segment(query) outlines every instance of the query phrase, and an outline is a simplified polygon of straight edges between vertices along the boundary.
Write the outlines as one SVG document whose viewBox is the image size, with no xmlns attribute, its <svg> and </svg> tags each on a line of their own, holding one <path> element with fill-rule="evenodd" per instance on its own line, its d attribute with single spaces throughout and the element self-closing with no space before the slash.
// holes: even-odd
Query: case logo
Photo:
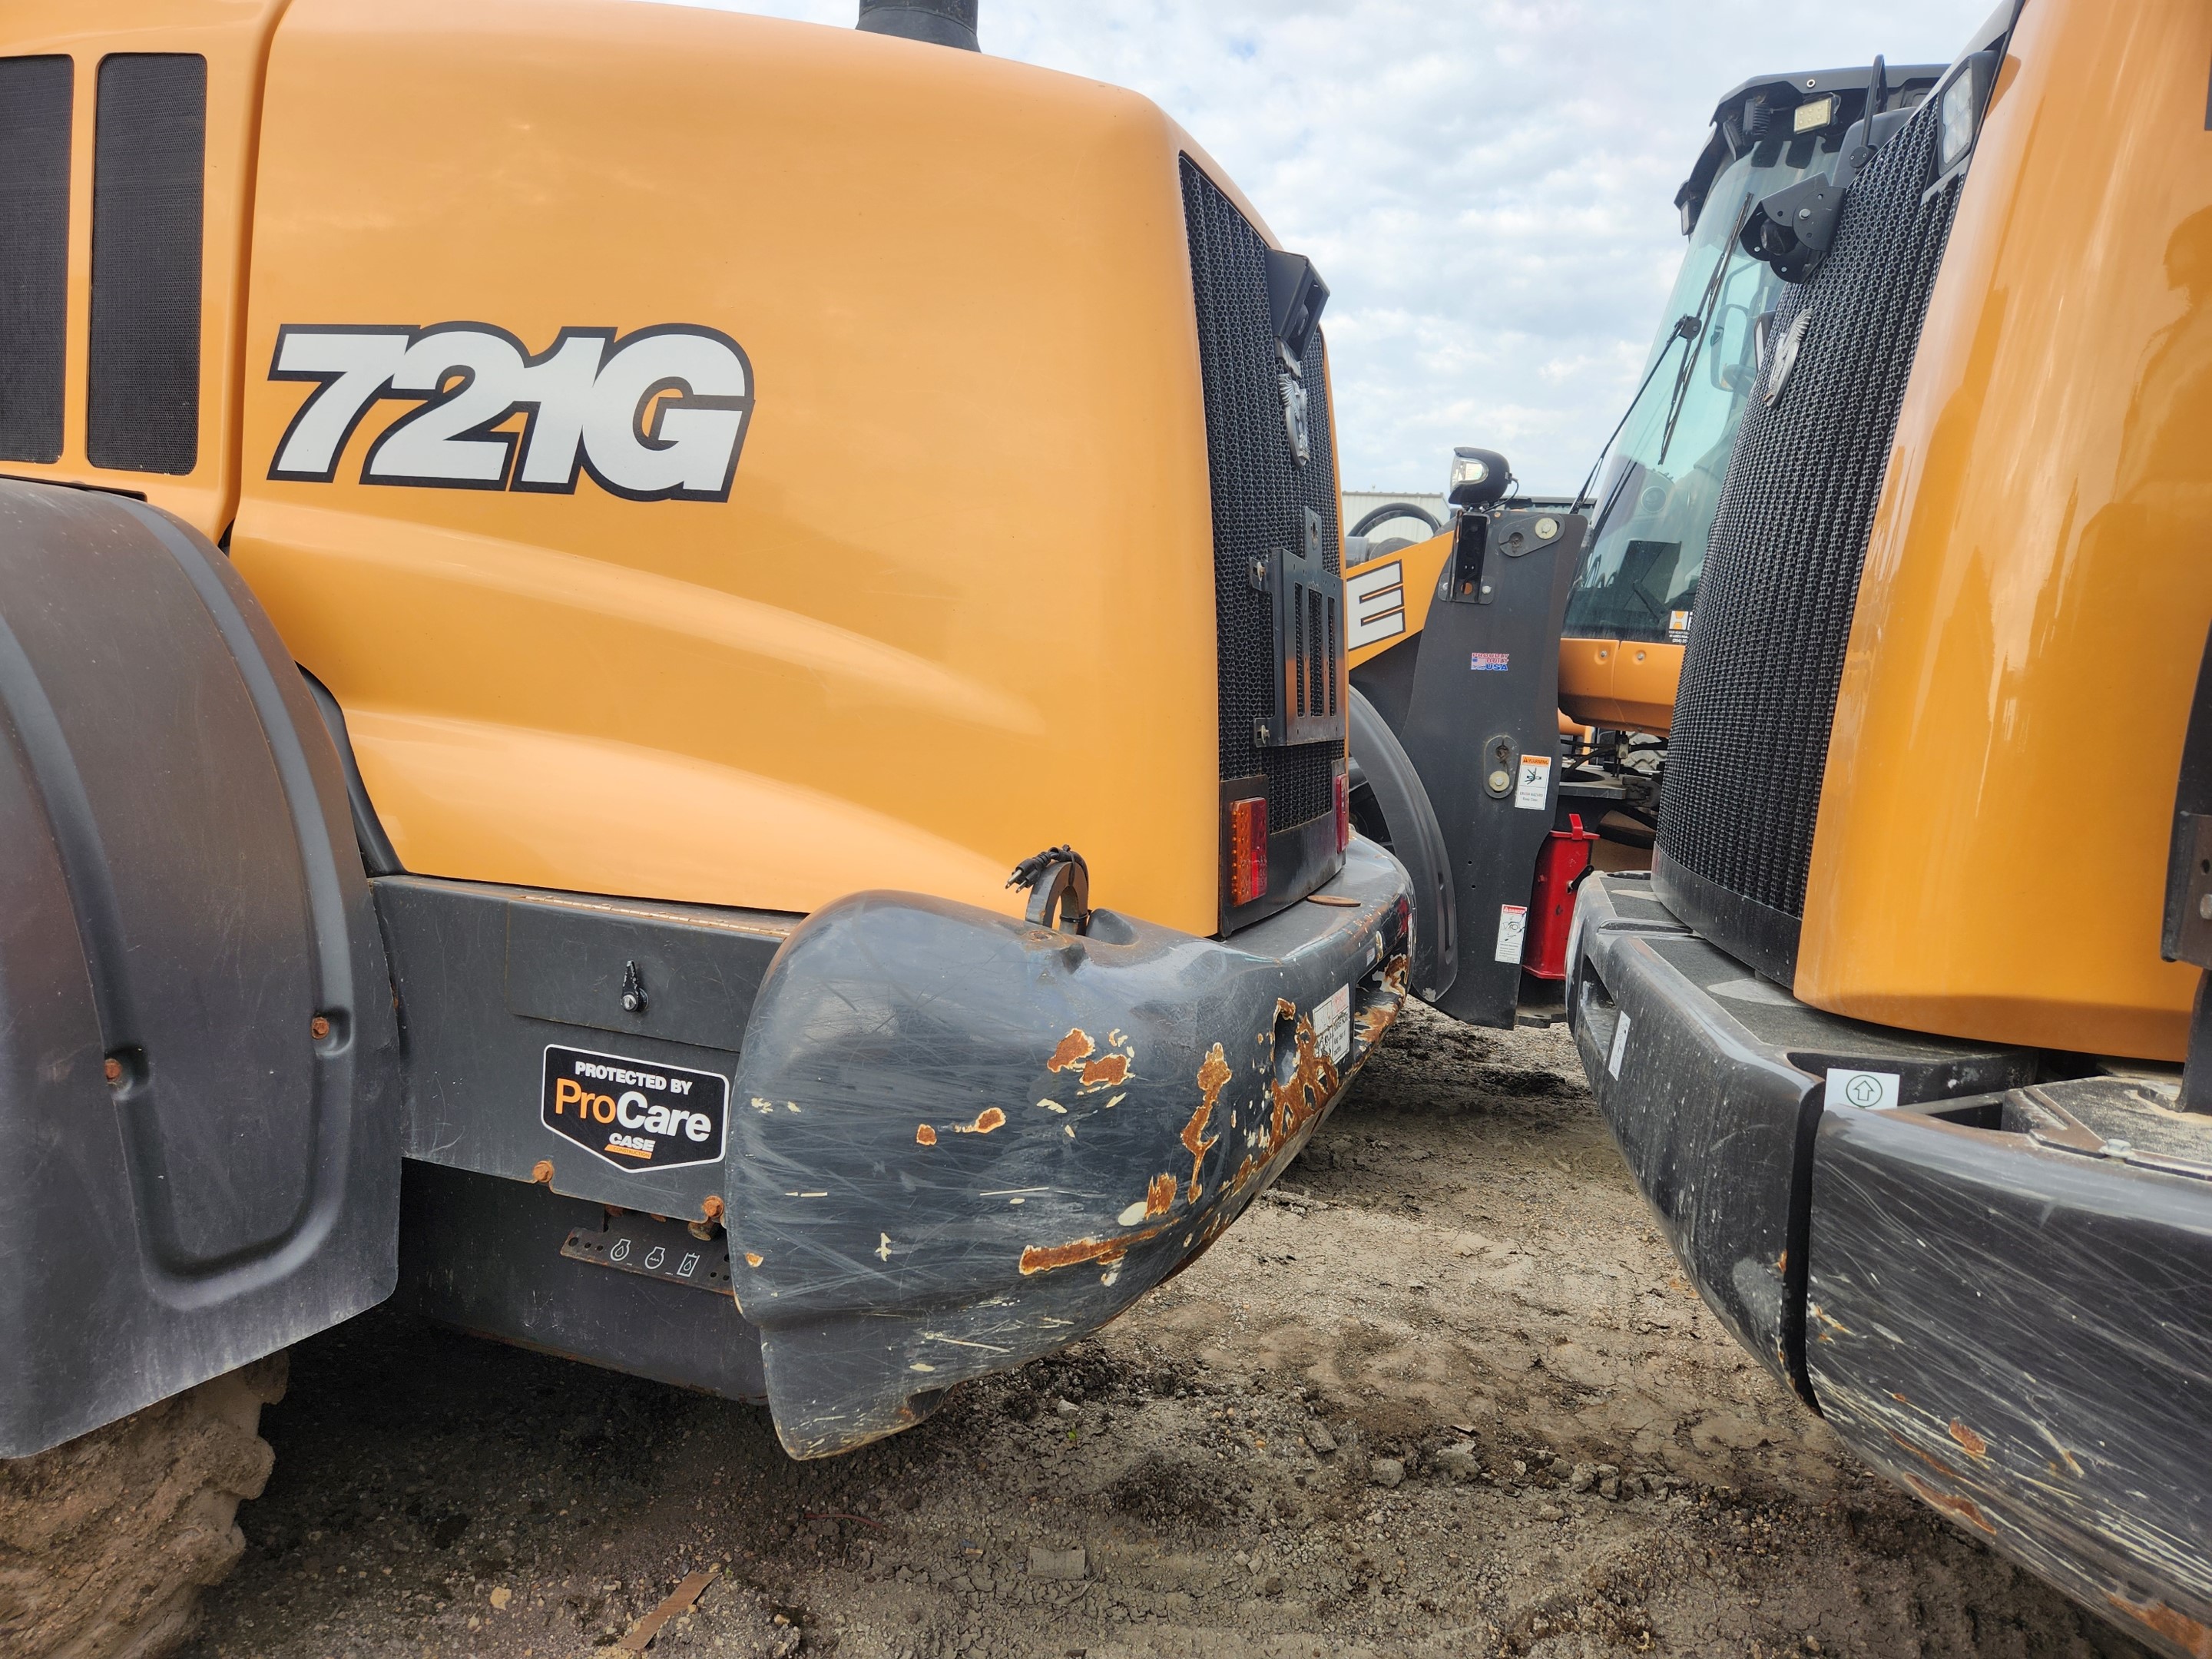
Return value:
<svg viewBox="0 0 2212 1659">
<path fill-rule="evenodd" d="M 544 1052 L 541 1115 L 543 1125 L 620 1169 L 643 1170 L 719 1162 L 724 1154 L 728 1084 L 725 1077 L 616 1056 L 548 1045 Z"/>
<path fill-rule="evenodd" d="M 357 425 L 381 399 L 414 403 L 368 447 L 359 472 L 362 483 L 571 494 L 585 472 L 605 491 L 630 500 L 726 501 L 754 400 L 750 361 L 734 340 L 709 327 L 668 323 L 618 336 L 613 328 L 563 328 L 544 351 L 531 355 L 514 334 L 489 324 L 450 321 L 426 327 L 287 325 L 280 329 L 269 378 L 313 384 L 278 444 L 268 476 L 274 480 L 331 483 Z"/>
</svg>

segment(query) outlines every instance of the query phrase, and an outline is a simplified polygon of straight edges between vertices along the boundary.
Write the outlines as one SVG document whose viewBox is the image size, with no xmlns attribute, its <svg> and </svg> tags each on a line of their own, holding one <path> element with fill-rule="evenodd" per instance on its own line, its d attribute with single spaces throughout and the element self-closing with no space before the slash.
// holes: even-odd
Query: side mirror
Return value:
<svg viewBox="0 0 2212 1659">
<path fill-rule="evenodd" d="M 1495 452 L 1471 447 L 1455 447 L 1447 491 L 1448 501 L 1455 507 L 1475 508 L 1486 506 L 1504 496 L 1512 482 L 1511 470 L 1504 456 Z"/>
</svg>

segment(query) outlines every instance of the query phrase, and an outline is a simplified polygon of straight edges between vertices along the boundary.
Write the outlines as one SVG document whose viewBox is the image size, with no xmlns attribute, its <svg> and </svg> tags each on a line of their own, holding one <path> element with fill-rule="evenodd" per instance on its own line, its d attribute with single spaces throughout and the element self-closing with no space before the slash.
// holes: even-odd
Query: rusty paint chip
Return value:
<svg viewBox="0 0 2212 1659">
<path fill-rule="evenodd" d="M 1201 1100 L 1181 1133 L 1180 1140 L 1193 1159 L 1188 1202 L 1196 1205 L 1200 1188 L 1203 1161 L 1206 1153 L 1217 1144 L 1218 1137 L 1206 1134 L 1222 1091 L 1233 1076 L 1220 1042 L 1212 1045 L 1195 1078 L 1201 1090 Z"/>
<path fill-rule="evenodd" d="M 2166 1639 L 2183 1651 L 2196 1656 L 2212 1655 L 2212 1628 L 2160 1600 L 2138 1602 L 2124 1595 L 2107 1592 L 2106 1600 L 2114 1608 Z"/>
<path fill-rule="evenodd" d="M 1907 1470 L 1903 1477 L 1913 1491 L 1933 1507 L 1944 1513 L 1974 1527 L 1986 1534 L 1995 1536 L 1995 1528 L 1978 1504 L 1966 1497 L 1945 1492 Z"/>
<path fill-rule="evenodd" d="M 1988 1449 L 1987 1443 L 1982 1437 L 1961 1420 L 1954 1417 L 1948 1425 L 1948 1433 L 1969 1455 L 1978 1458 L 1985 1456 Z"/>
<path fill-rule="evenodd" d="M 927 1123 L 918 1124 L 915 1132 L 915 1139 L 918 1144 L 923 1146 L 933 1146 L 937 1144 L 938 1137 L 934 1127 Z"/>
<path fill-rule="evenodd" d="M 1089 1057 L 1095 1051 L 1095 1043 L 1089 1035 L 1079 1027 L 1071 1029 L 1060 1041 L 1046 1066 L 1046 1069 L 1055 1073 L 1070 1068 Z"/>
<path fill-rule="evenodd" d="M 1173 1207 L 1178 1183 L 1171 1172 L 1162 1172 L 1152 1178 L 1148 1187 L 1145 1214 L 1148 1217 L 1165 1214 Z"/>
<path fill-rule="evenodd" d="M 954 1133 L 988 1134 L 1008 1121 L 1005 1112 L 999 1108 L 990 1107 L 983 1109 L 970 1124 L 954 1126 Z"/>
<path fill-rule="evenodd" d="M 554 1164 L 548 1159 L 538 1159 L 533 1166 L 531 1180 L 536 1184 L 550 1185 L 555 1176 Z"/>
<path fill-rule="evenodd" d="M 1128 1079 L 1130 1069 L 1128 1056 L 1113 1053 L 1086 1062 L 1082 1068 L 1080 1085 L 1086 1089 L 1117 1087 Z"/>
<path fill-rule="evenodd" d="M 757 1268 L 762 1266 L 764 1259 L 763 1255 L 757 1252 L 748 1251 L 744 1253 L 744 1259 L 750 1267 Z"/>
</svg>

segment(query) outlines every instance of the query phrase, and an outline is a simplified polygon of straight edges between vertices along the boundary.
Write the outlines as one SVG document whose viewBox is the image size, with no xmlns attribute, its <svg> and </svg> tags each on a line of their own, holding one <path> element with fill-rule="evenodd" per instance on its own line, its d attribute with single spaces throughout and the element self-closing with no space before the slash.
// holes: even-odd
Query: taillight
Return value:
<svg viewBox="0 0 2212 1659">
<path fill-rule="evenodd" d="M 1267 805 L 1264 796 L 1237 800 L 1231 805 L 1231 896 L 1232 905 L 1243 906 L 1265 896 L 1267 890 Z"/>
<path fill-rule="evenodd" d="M 1340 771 L 1334 777 L 1334 808 L 1337 851 L 1340 854 L 1347 851 L 1351 831 L 1348 780 L 1347 774 Z"/>
</svg>

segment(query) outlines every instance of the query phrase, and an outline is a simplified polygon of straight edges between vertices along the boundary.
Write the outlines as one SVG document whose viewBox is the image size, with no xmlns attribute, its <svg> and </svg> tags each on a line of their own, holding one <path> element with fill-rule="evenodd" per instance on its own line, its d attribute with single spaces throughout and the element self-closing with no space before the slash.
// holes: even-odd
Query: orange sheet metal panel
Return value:
<svg viewBox="0 0 2212 1659">
<path fill-rule="evenodd" d="M 2197 969 L 2159 960 L 2162 885 L 2180 747 L 2212 600 L 2212 142 L 2205 112 L 2212 12 L 2195 0 L 2036 0 L 2026 8 L 2001 76 L 1933 295 L 1865 565 L 1829 751 L 1795 989 L 1816 1006 L 1872 1020 L 1963 1036 L 2180 1060 Z"/>
<path fill-rule="evenodd" d="M 270 56 L 246 358 L 244 485 L 233 554 L 295 652 L 347 708 L 364 776 L 404 862 L 429 874 L 802 911 L 854 889 L 899 886 L 1018 911 L 1002 884 L 1018 858 L 1069 841 L 1090 860 L 1094 901 L 1206 934 L 1216 927 L 1218 773 L 1211 515 L 1196 331 L 1177 164 L 1190 143 L 1146 100 L 1091 81 L 882 36 L 702 9 L 564 0 L 295 0 Z M 316 453 L 275 463 L 317 383 L 276 377 L 280 330 L 421 328 L 480 324 L 546 362 L 566 330 L 604 378 L 636 331 L 672 326 L 716 362 L 714 395 L 681 416 L 701 443 L 744 423 L 729 474 L 657 500 L 650 375 L 583 442 L 578 470 L 526 489 L 364 483 L 369 453 L 419 405 L 386 398 Z M 526 441 L 520 415 L 435 441 Z M 477 343 L 501 377 L 517 373 L 499 341 Z M 577 447 L 546 424 L 548 455 Z"/>
<path fill-rule="evenodd" d="M 238 490 L 239 354 L 246 305 L 245 260 L 251 216 L 262 74 L 271 33 L 284 9 L 284 0 L 12 0 L 0 13 L 0 53 L 9 57 L 64 54 L 75 59 L 63 453 L 51 464 L 9 460 L 0 465 L 8 474 L 132 490 L 215 538 L 229 524 Z M 201 273 L 198 441 L 195 465 L 188 474 L 153 474 L 94 468 L 86 458 L 87 364 L 92 264 L 94 164 L 99 64 L 108 53 L 198 54 L 206 60 L 205 163 Z"/>
<path fill-rule="evenodd" d="M 1609 639 L 1565 638 L 1560 641 L 1559 677 L 1561 707 L 1572 718 L 1594 726 L 1666 735 L 1669 728 L 1684 648 L 1679 645 Z"/>
<path fill-rule="evenodd" d="M 1348 665 L 1355 669 L 1421 632 L 1443 565 L 1450 553 L 1453 538 L 1449 531 L 1428 540 L 1346 569 Z"/>
</svg>

